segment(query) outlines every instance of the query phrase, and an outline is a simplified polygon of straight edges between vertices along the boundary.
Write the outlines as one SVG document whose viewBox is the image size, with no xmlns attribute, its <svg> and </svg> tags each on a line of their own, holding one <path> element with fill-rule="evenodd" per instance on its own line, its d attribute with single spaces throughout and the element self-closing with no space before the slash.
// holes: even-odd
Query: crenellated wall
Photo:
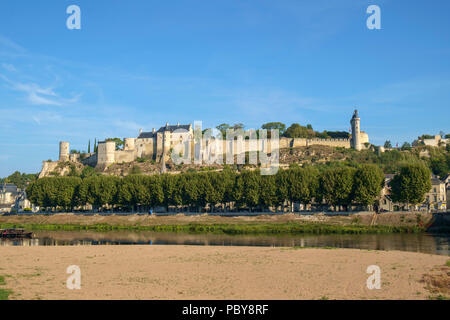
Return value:
<svg viewBox="0 0 450 320">
<path fill-rule="evenodd" d="M 132 162 L 139 158 L 147 158 L 158 161 L 167 160 L 171 157 L 172 153 L 182 155 L 189 149 L 191 159 L 198 158 L 199 152 L 215 154 L 226 154 L 231 151 L 234 156 L 251 151 L 263 151 L 268 154 L 272 153 L 275 148 L 281 149 L 305 147 L 316 145 L 334 147 L 363 149 L 370 140 L 366 132 L 360 130 L 360 120 L 356 109 L 352 118 L 352 138 L 348 139 L 289 138 L 281 136 L 273 145 L 271 139 L 249 140 L 248 132 L 244 133 L 244 138 L 240 137 L 231 141 L 225 139 L 217 143 L 214 139 L 202 136 L 202 150 L 196 147 L 194 137 L 193 125 L 169 125 L 168 123 L 157 131 L 154 128 L 152 132 L 141 132 L 137 138 L 124 138 L 124 145 L 123 150 L 116 150 L 115 141 L 107 141 L 99 142 L 97 152 L 89 154 L 86 158 L 80 160 L 79 155 L 69 155 L 69 142 L 60 142 L 59 160 L 78 162 L 91 166 L 107 166 L 114 163 Z M 43 172 L 50 170 L 54 165 L 50 163 L 44 163 Z M 237 139 L 242 139 L 242 148 L 238 147 Z"/>
</svg>

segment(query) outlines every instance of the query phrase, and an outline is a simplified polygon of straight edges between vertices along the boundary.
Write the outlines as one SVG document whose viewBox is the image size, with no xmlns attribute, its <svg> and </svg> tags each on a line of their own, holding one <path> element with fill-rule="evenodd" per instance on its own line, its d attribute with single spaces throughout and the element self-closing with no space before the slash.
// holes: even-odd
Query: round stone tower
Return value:
<svg viewBox="0 0 450 320">
<path fill-rule="evenodd" d="M 63 161 L 64 162 L 69 160 L 69 142 L 67 142 L 61 141 L 59 144 L 59 161 Z"/>
<path fill-rule="evenodd" d="M 115 141 L 106 141 L 105 144 L 105 159 L 107 164 L 111 164 L 115 162 L 115 153 L 116 145 Z"/>
<path fill-rule="evenodd" d="M 351 123 L 352 133 L 352 142 L 351 144 L 354 149 L 359 151 L 363 148 L 361 147 L 360 130 L 360 119 L 358 115 L 358 111 L 356 109 L 350 122 Z"/>
<path fill-rule="evenodd" d="M 135 148 L 135 138 L 124 138 L 124 150 L 134 150 Z"/>
</svg>

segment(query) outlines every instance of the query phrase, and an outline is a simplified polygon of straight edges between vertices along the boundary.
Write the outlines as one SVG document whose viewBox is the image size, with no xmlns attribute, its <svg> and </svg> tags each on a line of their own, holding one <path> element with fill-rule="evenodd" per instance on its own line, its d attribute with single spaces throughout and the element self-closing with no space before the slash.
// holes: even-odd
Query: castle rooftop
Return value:
<svg viewBox="0 0 450 320">
<path fill-rule="evenodd" d="M 176 130 L 179 129 L 183 129 L 187 131 L 189 131 L 191 127 L 191 125 L 189 124 L 187 125 L 167 125 L 160 128 L 157 132 L 161 133 L 165 132 L 169 132 L 172 133 Z M 154 132 L 141 132 L 138 137 L 138 139 L 147 138 L 152 138 L 157 134 Z"/>
</svg>

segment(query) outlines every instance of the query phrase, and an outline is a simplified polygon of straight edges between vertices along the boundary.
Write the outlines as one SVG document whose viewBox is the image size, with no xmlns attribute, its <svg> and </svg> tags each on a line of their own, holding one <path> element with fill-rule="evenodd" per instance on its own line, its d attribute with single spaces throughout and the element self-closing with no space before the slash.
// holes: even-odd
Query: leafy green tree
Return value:
<svg viewBox="0 0 450 320">
<path fill-rule="evenodd" d="M 345 131 L 325 131 L 323 132 L 327 134 L 326 135 L 333 139 L 348 139 L 349 137 L 349 133 Z"/>
<path fill-rule="evenodd" d="M 260 187 L 261 183 L 260 181 L 261 175 L 259 170 L 255 170 L 251 171 L 245 170 L 241 173 L 240 177 L 242 180 L 244 188 L 243 187 L 242 202 L 249 207 L 250 211 L 259 204 L 260 191 Z"/>
<path fill-rule="evenodd" d="M 80 176 L 83 180 L 84 179 L 88 177 L 97 175 L 97 173 L 94 168 L 90 167 L 91 166 L 85 166 L 81 172 Z"/>
<path fill-rule="evenodd" d="M 270 130 L 277 130 L 279 131 L 279 135 L 280 137 L 284 134 L 286 130 L 286 126 L 284 123 L 278 122 L 268 122 L 270 123 L 263 124 L 261 128 L 264 129 L 268 130 L 268 138 L 270 138 Z"/>
<path fill-rule="evenodd" d="M 148 177 L 148 182 L 147 187 L 149 188 L 150 194 L 150 205 L 153 207 L 159 206 L 163 204 L 164 202 L 164 194 L 162 180 L 161 176 L 155 175 Z"/>
<path fill-rule="evenodd" d="M 351 197 L 353 188 L 353 180 L 355 172 L 355 168 L 345 167 L 340 168 L 331 168 L 326 170 L 321 174 L 320 179 L 320 192 L 323 198 L 330 204 L 334 206 L 347 206 L 351 203 L 352 199 Z"/>
<path fill-rule="evenodd" d="M 114 138 L 108 138 L 104 141 L 114 141 L 116 146 L 116 150 L 118 150 L 122 149 L 124 145 L 124 141 L 121 139 L 116 137 Z"/>
<path fill-rule="evenodd" d="M 392 144 L 391 141 L 387 140 L 386 142 L 385 140 L 384 147 L 385 148 L 392 148 Z"/>
<path fill-rule="evenodd" d="M 188 206 L 196 206 L 199 212 L 200 206 L 206 202 L 203 191 L 204 186 L 201 178 L 200 180 L 199 174 L 195 173 L 187 173 L 182 177 L 184 178 L 183 183 L 183 190 L 184 192 L 182 196 L 183 200 L 183 203 L 190 205 Z"/>
<path fill-rule="evenodd" d="M 399 174 L 394 177 L 390 183 L 391 189 L 391 196 L 393 201 L 402 203 L 415 204 L 422 203 L 425 199 L 425 194 L 429 192 L 432 186 L 431 183 L 431 173 L 429 169 L 423 165 L 419 164 L 410 164 L 402 167 Z"/>
<path fill-rule="evenodd" d="M 315 136 L 315 134 L 314 130 L 308 128 L 300 125 L 301 124 L 295 123 L 294 123 L 285 131 L 284 136 L 290 138 L 311 138 Z"/>
<path fill-rule="evenodd" d="M 14 173 L 5 178 L 1 179 L 0 178 L 0 183 L 9 183 L 13 184 L 19 188 L 23 190 L 30 183 L 36 180 L 38 176 L 38 174 L 32 174 L 20 173 L 19 171 L 15 171 Z"/>
<path fill-rule="evenodd" d="M 212 212 L 217 204 L 223 203 L 225 197 L 226 187 L 227 189 L 226 181 L 224 178 L 224 173 L 213 172 L 205 174 L 204 185 L 205 199 L 205 203 L 209 203 L 211 206 L 211 210 Z"/>
<path fill-rule="evenodd" d="M 403 150 L 410 150 L 411 148 L 411 144 L 408 142 L 404 142 L 401 148 Z"/>
<path fill-rule="evenodd" d="M 384 175 L 382 171 L 378 166 L 370 164 L 365 164 L 360 167 L 356 170 L 354 178 L 353 195 L 353 199 L 357 202 L 366 205 L 373 205 L 376 199 L 380 194 L 382 188 L 384 184 Z"/>
<path fill-rule="evenodd" d="M 120 178 L 113 176 L 92 176 L 83 180 L 79 188 L 79 194 L 80 202 L 84 203 L 88 203 L 92 205 L 96 209 L 100 208 L 106 205 L 113 205 L 118 203 L 118 193 L 119 185 L 121 181 Z"/>
<path fill-rule="evenodd" d="M 305 205 L 312 202 L 318 190 L 319 182 L 318 178 L 319 174 L 318 170 L 311 168 L 295 168 L 288 171 L 288 178 L 287 182 L 289 187 L 289 191 L 288 192 L 290 201 L 292 202 L 296 201 Z"/>
<path fill-rule="evenodd" d="M 287 170 L 278 170 L 277 174 L 275 176 L 277 188 L 277 206 L 282 206 L 283 211 L 284 209 L 284 205 L 287 200 L 291 200 L 289 198 L 289 174 Z"/>
<path fill-rule="evenodd" d="M 223 123 L 216 127 L 216 129 L 220 131 L 222 133 L 222 137 L 226 137 L 226 131 L 231 128 L 229 124 Z"/>
<path fill-rule="evenodd" d="M 260 191 L 259 204 L 264 207 L 270 207 L 277 206 L 278 204 L 276 177 L 275 175 L 266 175 L 260 177 L 261 184 L 260 185 Z"/>
</svg>

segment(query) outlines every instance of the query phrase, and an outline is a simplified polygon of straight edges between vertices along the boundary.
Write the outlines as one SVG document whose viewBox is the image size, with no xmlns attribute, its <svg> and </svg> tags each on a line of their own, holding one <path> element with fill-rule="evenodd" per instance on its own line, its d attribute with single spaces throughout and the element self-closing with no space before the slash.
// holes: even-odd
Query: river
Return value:
<svg viewBox="0 0 450 320">
<path fill-rule="evenodd" d="M 427 253 L 450 256 L 450 234 L 394 234 L 334 235 L 275 235 L 226 235 L 174 233 L 143 231 L 112 231 L 106 232 L 84 231 L 35 231 L 33 239 L 0 239 L 0 246 L 52 246 L 85 245 L 198 245 L 221 246 L 265 246 L 288 247 L 318 247 L 351 248 L 375 250 L 395 250 Z"/>
</svg>

